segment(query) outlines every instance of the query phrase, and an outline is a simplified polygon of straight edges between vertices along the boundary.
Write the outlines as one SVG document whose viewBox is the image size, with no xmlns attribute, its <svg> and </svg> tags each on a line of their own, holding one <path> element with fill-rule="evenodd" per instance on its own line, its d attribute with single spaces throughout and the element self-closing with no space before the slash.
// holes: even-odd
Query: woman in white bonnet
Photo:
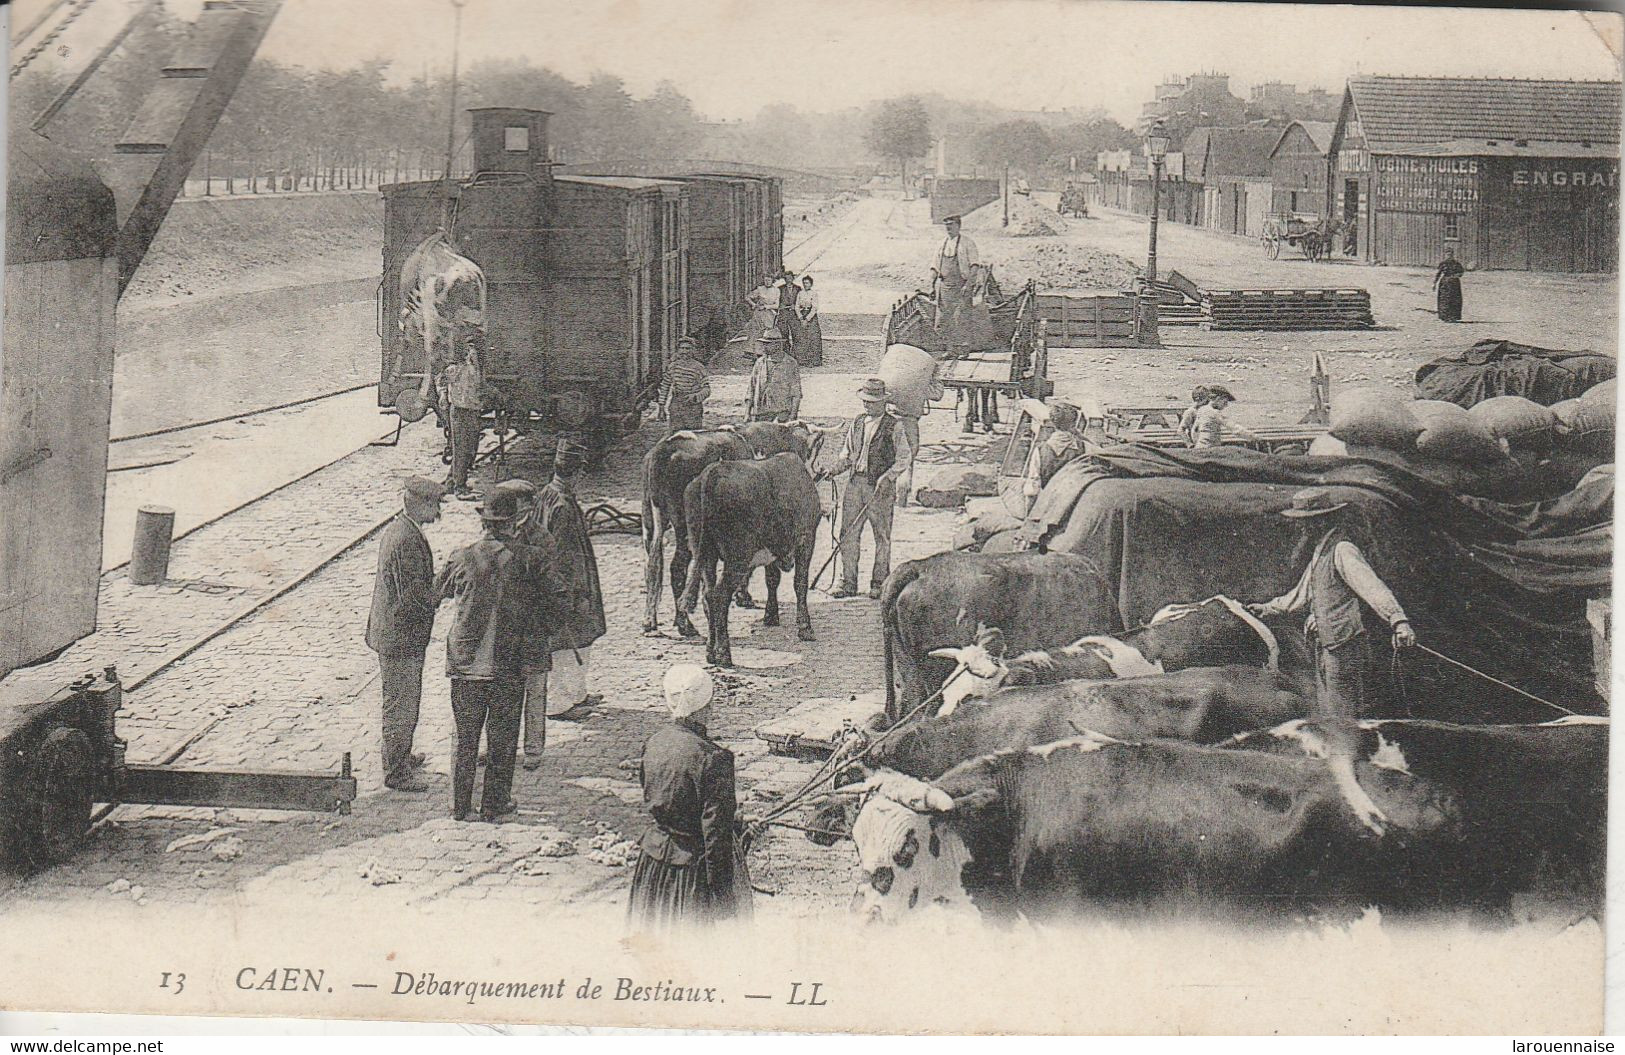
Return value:
<svg viewBox="0 0 1625 1055">
<path fill-rule="evenodd" d="M 704 667 L 679 663 L 666 672 L 663 689 L 673 721 L 655 732 L 645 744 L 639 770 L 645 802 L 655 824 L 643 835 L 630 893 L 629 923 L 635 930 L 658 931 L 685 924 L 710 923 L 750 914 L 750 887 L 735 826 L 736 800 L 733 753 L 714 742 L 707 731 L 714 685 Z"/>
</svg>

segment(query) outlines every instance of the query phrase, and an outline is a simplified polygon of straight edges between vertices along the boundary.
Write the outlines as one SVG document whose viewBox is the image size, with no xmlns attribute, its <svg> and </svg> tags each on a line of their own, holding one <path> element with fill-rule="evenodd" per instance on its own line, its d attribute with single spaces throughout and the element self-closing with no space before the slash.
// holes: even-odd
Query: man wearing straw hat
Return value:
<svg viewBox="0 0 1625 1055">
<path fill-rule="evenodd" d="M 780 330 L 772 326 L 760 336 L 761 354 L 753 365 L 748 384 L 747 399 L 747 416 L 750 421 L 768 421 L 787 422 L 797 418 L 802 398 L 799 364 L 787 353 L 787 347 Z"/>
<path fill-rule="evenodd" d="M 831 595 L 840 599 L 857 593 L 862 530 L 866 522 L 875 538 L 875 556 L 871 574 L 870 598 L 878 598 L 889 571 L 896 482 L 911 464 L 912 454 L 909 438 L 900 418 L 887 407 L 891 397 L 884 379 L 870 378 L 857 390 L 865 409 L 849 423 L 841 456 L 828 475 L 851 471 L 841 502 L 841 534 L 839 544 L 842 579 Z"/>
<path fill-rule="evenodd" d="M 483 731 L 490 749 L 479 819 L 497 822 L 518 810 L 511 793 L 524 684 L 524 635 L 531 617 L 532 600 L 526 556 L 512 540 L 513 525 L 519 511 L 519 496 L 511 490 L 495 490 L 477 507 L 485 530 L 481 539 L 454 552 L 435 580 L 436 597 L 456 600 L 455 615 L 447 636 L 447 673 L 451 681 L 451 700 L 457 738 L 453 769 L 453 817 L 458 820 L 470 820 L 480 738 Z"/>
<path fill-rule="evenodd" d="M 710 675 L 700 665 L 678 664 L 668 670 L 662 684 L 672 722 L 654 733 L 645 744 L 639 769 L 644 801 L 655 824 L 643 834 L 631 886 L 628 915 L 632 930 L 667 931 L 686 925 L 707 924 L 751 915 L 751 890 L 741 844 L 735 833 L 736 796 L 733 753 L 713 741 L 707 728 L 714 688 Z"/>
<path fill-rule="evenodd" d="M 1371 654 L 1362 605 L 1371 609 L 1390 626 L 1394 648 L 1410 648 L 1417 640 L 1407 616 L 1387 584 L 1375 573 L 1351 535 L 1370 536 L 1358 526 L 1365 518 L 1326 487 L 1299 490 L 1281 515 L 1302 521 L 1303 533 L 1297 556 L 1309 551 L 1306 568 L 1291 591 L 1269 601 L 1247 607 L 1262 620 L 1308 610 L 1305 631 L 1315 653 L 1318 691 L 1315 717 L 1329 720 L 1325 729 L 1335 772 L 1362 821 L 1379 832 L 1383 816 L 1353 781 L 1352 760 L 1355 748 L 1352 723 L 1365 712 L 1365 677 Z"/>
</svg>

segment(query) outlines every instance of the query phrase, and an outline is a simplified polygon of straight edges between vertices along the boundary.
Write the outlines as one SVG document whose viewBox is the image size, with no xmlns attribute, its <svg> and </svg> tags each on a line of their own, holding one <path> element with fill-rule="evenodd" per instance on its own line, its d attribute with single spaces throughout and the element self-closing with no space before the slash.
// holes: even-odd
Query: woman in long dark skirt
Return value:
<svg viewBox="0 0 1625 1055">
<path fill-rule="evenodd" d="M 796 305 L 796 312 L 800 325 L 800 333 L 792 349 L 792 353 L 802 367 L 815 367 L 823 365 L 824 360 L 818 295 L 814 288 L 814 278 L 805 274 L 801 280 L 801 286 Z"/>
<path fill-rule="evenodd" d="M 640 771 L 645 803 L 655 823 L 643 836 L 632 882 L 628 915 L 631 930 L 658 932 L 749 917 L 751 889 L 740 842 L 735 833 L 736 804 L 733 754 L 710 739 L 706 728 L 713 690 L 712 679 L 702 667 L 680 663 L 666 672 L 664 691 L 673 722 L 653 734 L 645 744 Z"/>
<path fill-rule="evenodd" d="M 1445 258 L 1439 265 L 1433 282 L 1437 292 L 1436 307 L 1438 320 L 1453 323 L 1461 322 L 1463 303 L 1461 278 L 1465 270 L 1462 264 L 1456 259 L 1453 247 L 1447 244 Z"/>
</svg>

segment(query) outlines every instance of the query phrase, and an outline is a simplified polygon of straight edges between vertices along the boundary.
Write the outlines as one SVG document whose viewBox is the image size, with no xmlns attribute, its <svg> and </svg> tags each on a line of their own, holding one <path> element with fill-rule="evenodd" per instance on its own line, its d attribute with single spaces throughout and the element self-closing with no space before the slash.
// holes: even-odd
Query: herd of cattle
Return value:
<svg viewBox="0 0 1625 1055">
<path fill-rule="evenodd" d="M 857 846 L 861 875 L 853 905 L 866 918 L 890 921 L 933 908 L 1040 914 L 1092 904 L 1145 908 L 1183 904 L 1270 917 L 1371 906 L 1417 913 L 1465 908 L 1501 915 L 1520 903 L 1576 915 L 1600 913 L 1605 843 L 1608 719 L 1576 716 L 1540 725 L 1471 725 L 1397 718 L 1359 721 L 1352 770 L 1332 763 L 1329 738 L 1351 736 L 1310 717 L 1315 677 L 1300 633 L 1266 625 L 1234 599 L 1219 597 L 1168 606 L 1142 627 L 1116 631 L 1113 587 L 1086 557 L 1066 554 L 949 552 L 902 564 L 888 578 L 880 600 L 887 706 L 811 827 L 820 841 L 848 831 Z M 780 574 L 794 570 L 799 635 L 812 640 L 806 593 L 820 504 L 813 477 L 825 436 L 805 424 L 760 423 L 714 432 L 673 434 L 644 460 L 647 630 L 656 629 L 662 588 L 664 528 L 676 530 L 670 580 L 680 633 L 697 635 L 687 615 L 706 586 L 710 661 L 729 664 L 727 614 L 756 566 L 767 568 L 767 623 L 776 623 Z"/>
</svg>

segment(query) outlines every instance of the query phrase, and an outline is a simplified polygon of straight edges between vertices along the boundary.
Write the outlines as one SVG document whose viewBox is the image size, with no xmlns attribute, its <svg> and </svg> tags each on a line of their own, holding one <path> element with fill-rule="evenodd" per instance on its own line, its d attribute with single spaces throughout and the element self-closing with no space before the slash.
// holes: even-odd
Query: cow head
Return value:
<svg viewBox="0 0 1625 1055">
<path fill-rule="evenodd" d="M 935 908 L 964 911 L 971 903 L 960 876 L 971 855 L 944 815 L 953 808 L 953 801 L 942 791 L 925 782 L 883 769 L 859 785 L 868 793 L 852 827 L 852 837 L 858 851 L 859 875 L 851 909 L 865 922 L 897 923 L 911 915 Z"/>
<path fill-rule="evenodd" d="M 1005 683 L 1010 672 L 1003 659 L 1004 639 L 1001 629 L 978 624 L 976 640 L 967 646 L 936 648 L 927 653 L 930 657 L 953 660 L 957 669 L 942 686 L 942 702 L 936 713 L 939 718 L 949 715 L 969 696 L 989 697 Z"/>
<path fill-rule="evenodd" d="M 1158 611 L 1144 627 L 1124 635 L 1124 641 L 1134 646 L 1149 661 L 1170 671 L 1189 667 L 1234 665 L 1279 667 L 1280 646 L 1272 631 L 1235 600 L 1221 595 L 1193 604 L 1171 604 Z"/>
</svg>

